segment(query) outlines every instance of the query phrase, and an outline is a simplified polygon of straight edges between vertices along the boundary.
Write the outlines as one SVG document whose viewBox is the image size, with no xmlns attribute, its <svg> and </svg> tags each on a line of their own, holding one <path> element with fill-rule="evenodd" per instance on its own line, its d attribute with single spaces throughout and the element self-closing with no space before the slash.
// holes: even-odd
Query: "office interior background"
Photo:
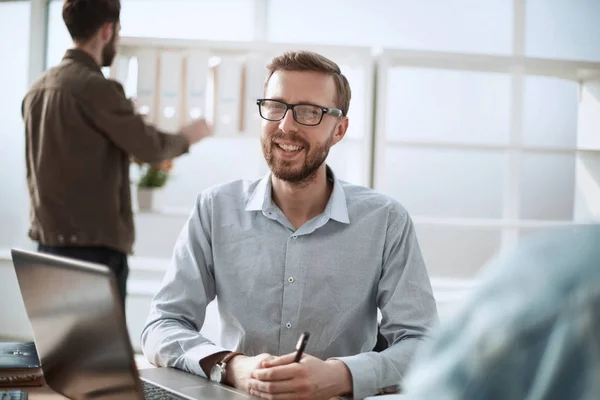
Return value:
<svg viewBox="0 0 600 400">
<path fill-rule="evenodd" d="M 236 60 L 252 60 L 264 67 L 265 58 L 286 49 L 311 48 L 335 59 L 350 79 L 353 94 L 348 135 L 330 153 L 329 163 L 341 179 L 380 190 L 401 202 L 413 217 L 442 318 L 449 318 L 476 282 L 476 275 L 494 255 L 516 244 L 526 236 L 556 226 L 572 226 L 600 221 L 600 0 L 370 0 L 122 0 L 120 55 L 129 56 L 126 69 L 105 68 L 106 75 L 123 80 L 128 97 L 142 97 L 139 83 L 140 49 L 162 52 L 198 51 L 210 55 L 210 68 L 235 65 Z M 71 42 L 61 17 L 62 1 L 35 0 L 29 1 L 0 1 L 0 293 L 0 338 L 24 340 L 32 337 L 10 259 L 10 247 L 36 248 L 27 237 L 29 219 L 24 157 L 24 130 L 20 112 L 21 100 L 32 80 L 47 68 L 58 63 Z M 242 122 L 229 130 L 219 117 L 218 101 L 204 111 L 217 127 L 214 136 L 193 147 L 191 153 L 175 160 L 172 176 L 161 194 L 162 206 L 155 210 L 135 212 L 137 237 L 128 286 L 127 319 L 134 348 L 139 349 L 139 337 L 152 295 L 156 291 L 170 259 L 172 247 L 200 191 L 214 184 L 240 178 L 255 179 L 267 172 L 259 144 L 259 123 L 251 101 L 260 95 L 264 76 L 246 64 L 245 77 L 233 80 L 244 87 Z M 202 331 L 218 342 L 219 318 L 212 303 Z M 160 123 L 161 113 L 158 108 L 154 122 Z M 138 170 L 135 165 L 131 167 L 134 182 Z"/>
</svg>

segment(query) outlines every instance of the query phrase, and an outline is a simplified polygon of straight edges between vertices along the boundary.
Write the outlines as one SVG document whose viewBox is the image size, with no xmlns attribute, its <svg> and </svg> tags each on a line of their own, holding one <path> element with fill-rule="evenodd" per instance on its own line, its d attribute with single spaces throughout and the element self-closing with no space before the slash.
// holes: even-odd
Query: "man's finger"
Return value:
<svg viewBox="0 0 600 400">
<path fill-rule="evenodd" d="M 278 381 L 287 380 L 297 376 L 298 372 L 301 367 L 297 362 L 292 364 L 256 369 L 252 374 L 252 378 L 254 378 L 263 381 Z"/>
<path fill-rule="evenodd" d="M 256 369 L 265 368 L 264 363 L 274 359 L 277 357 L 270 355 L 267 357 L 266 357 L 262 360 L 260 362 L 257 366 Z"/>
<path fill-rule="evenodd" d="M 293 363 L 295 357 L 295 353 L 291 353 L 286 355 L 275 357 L 271 359 L 263 361 L 262 366 L 264 368 L 268 368 L 276 366 L 286 365 L 292 363 Z"/>
<path fill-rule="evenodd" d="M 293 392 L 291 381 L 290 379 L 281 381 L 263 381 L 256 379 L 248 379 L 248 388 L 251 390 L 255 390 L 259 392 L 266 393 L 274 394 L 289 393 Z"/>
<path fill-rule="evenodd" d="M 260 392 L 260 391 L 254 389 L 250 389 L 248 393 L 254 396 L 266 399 L 275 400 L 293 400 L 298 398 L 297 394 L 295 393 L 288 393 L 272 394 L 264 392 Z"/>
</svg>

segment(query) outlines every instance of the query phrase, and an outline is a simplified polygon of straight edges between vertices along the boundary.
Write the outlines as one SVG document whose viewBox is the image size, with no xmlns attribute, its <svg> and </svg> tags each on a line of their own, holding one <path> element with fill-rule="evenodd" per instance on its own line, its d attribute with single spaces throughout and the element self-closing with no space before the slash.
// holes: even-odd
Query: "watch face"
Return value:
<svg viewBox="0 0 600 400">
<path fill-rule="evenodd" d="M 211 369 L 210 376 L 210 380 L 216 382 L 220 383 L 222 382 L 223 374 L 223 370 L 221 366 L 220 365 L 216 365 Z"/>
</svg>

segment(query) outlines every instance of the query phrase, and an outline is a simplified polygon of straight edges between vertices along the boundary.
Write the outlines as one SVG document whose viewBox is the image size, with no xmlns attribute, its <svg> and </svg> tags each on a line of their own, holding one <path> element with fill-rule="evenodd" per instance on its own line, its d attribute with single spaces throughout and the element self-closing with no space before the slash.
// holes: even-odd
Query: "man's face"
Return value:
<svg viewBox="0 0 600 400">
<path fill-rule="evenodd" d="M 288 110 L 283 119 L 279 121 L 268 121 L 263 119 L 262 123 L 261 142 L 264 156 L 274 176 L 282 180 L 294 183 L 301 183 L 307 181 L 314 176 L 316 172 L 326 159 L 330 148 L 341 140 L 347 128 L 347 118 L 324 114 L 321 123 L 315 126 L 306 126 L 298 123 L 294 118 L 292 110 Z M 265 90 L 265 98 L 279 100 L 289 104 L 305 103 L 331 108 L 335 108 L 336 87 L 332 77 L 322 73 L 307 71 L 276 71 L 271 77 Z"/>
<path fill-rule="evenodd" d="M 103 47 L 102 52 L 102 67 L 111 67 L 112 63 L 117 52 L 117 47 L 119 39 L 120 24 L 118 22 L 113 25 L 113 33 L 111 38 L 107 44 Z"/>
</svg>

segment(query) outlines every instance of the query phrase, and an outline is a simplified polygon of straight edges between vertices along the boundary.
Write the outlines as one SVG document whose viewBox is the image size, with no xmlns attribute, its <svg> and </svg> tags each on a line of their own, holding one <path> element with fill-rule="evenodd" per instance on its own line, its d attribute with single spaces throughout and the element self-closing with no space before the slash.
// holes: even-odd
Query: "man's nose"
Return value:
<svg viewBox="0 0 600 400">
<path fill-rule="evenodd" d="M 298 129 L 298 124 L 295 120 L 293 114 L 293 110 L 289 109 L 286 113 L 284 117 L 280 122 L 279 127 L 280 130 L 285 133 L 290 132 L 296 132 Z"/>
</svg>

